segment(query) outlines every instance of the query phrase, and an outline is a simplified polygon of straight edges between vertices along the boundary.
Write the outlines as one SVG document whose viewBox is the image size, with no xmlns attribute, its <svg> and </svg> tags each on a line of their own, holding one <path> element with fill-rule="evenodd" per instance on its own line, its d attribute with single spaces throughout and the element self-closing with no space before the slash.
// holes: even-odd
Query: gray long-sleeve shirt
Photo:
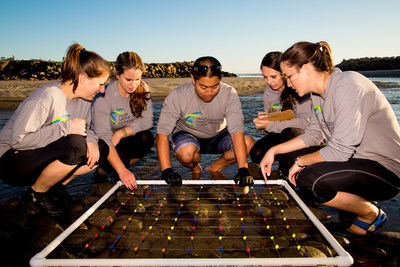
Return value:
<svg viewBox="0 0 400 267">
<path fill-rule="evenodd" d="M 97 95 L 93 104 L 92 127 L 98 137 L 102 139 L 110 146 L 112 145 L 112 136 L 114 132 L 126 126 L 129 126 L 134 135 L 139 132 L 149 129 L 153 126 L 153 111 L 151 98 L 148 100 L 146 107 L 143 111 L 141 117 L 137 118 L 132 114 L 129 102 L 129 97 L 122 96 L 118 89 L 118 84 L 116 80 L 106 86 L 105 93 Z M 147 91 L 149 91 L 148 86 L 142 80 L 142 84 Z"/>
<path fill-rule="evenodd" d="M 360 74 L 355 72 L 341 72 L 339 69 L 332 73 L 328 82 L 327 86 L 323 95 L 312 94 L 313 109 L 315 113 L 311 118 L 311 122 L 304 135 L 300 136 L 308 146 L 317 145 L 322 139 L 324 134 L 328 140 L 327 145 L 320 150 L 322 158 L 326 161 L 347 161 L 350 157 L 368 159 L 376 161 L 400 177 L 400 128 L 393 110 L 383 94 L 371 81 Z"/>
<path fill-rule="evenodd" d="M 222 82 L 219 92 L 211 102 L 205 102 L 200 100 L 192 83 L 186 83 L 176 88 L 168 95 L 164 101 L 157 128 L 157 134 L 164 134 L 169 135 L 173 132 L 184 131 L 188 132 L 199 138 L 211 138 L 215 136 L 226 127 L 231 135 L 238 132 L 244 132 L 244 119 L 240 101 L 236 90 L 232 87 Z"/>
<path fill-rule="evenodd" d="M 30 150 L 44 147 L 62 137 L 69 135 L 71 132 L 71 119 L 76 118 L 87 119 L 87 141 L 97 143 L 98 140 L 93 131 L 89 129 L 91 118 L 91 102 L 79 98 L 73 101 L 68 99 L 62 90 L 60 81 L 40 88 L 23 101 L 0 132 L 0 157 L 11 147 L 16 150 Z"/>
<path fill-rule="evenodd" d="M 283 121 L 269 121 L 267 127 L 263 130 L 268 133 L 268 132 L 279 133 L 286 128 L 294 128 L 305 129 L 308 125 L 312 114 L 311 101 L 310 97 L 295 98 L 295 104 L 293 108 L 293 111 L 296 117 L 297 118 L 289 120 Z M 264 107 L 266 112 L 281 111 L 282 107 L 281 100 L 281 92 L 268 87 L 264 92 L 263 97 Z"/>
</svg>

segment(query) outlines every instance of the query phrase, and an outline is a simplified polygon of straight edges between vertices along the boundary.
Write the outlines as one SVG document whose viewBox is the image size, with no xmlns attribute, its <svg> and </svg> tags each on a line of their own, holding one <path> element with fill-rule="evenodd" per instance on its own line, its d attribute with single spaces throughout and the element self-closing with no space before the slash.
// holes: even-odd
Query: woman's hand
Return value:
<svg viewBox="0 0 400 267">
<path fill-rule="evenodd" d="M 266 112 L 258 112 L 257 118 L 253 119 L 253 123 L 254 122 L 256 128 L 262 130 L 266 128 L 269 122 L 269 121 L 265 119 L 268 113 Z"/>
<path fill-rule="evenodd" d="M 112 136 L 112 142 L 115 148 L 122 138 L 124 138 L 124 132 L 122 130 L 118 130 L 114 132 Z"/>
<path fill-rule="evenodd" d="M 92 142 L 87 142 L 87 155 L 86 155 L 88 159 L 87 164 L 90 168 L 93 168 L 99 160 L 100 154 L 99 148 L 97 144 Z"/>
<path fill-rule="evenodd" d="M 300 167 L 295 164 L 293 164 L 291 168 L 289 170 L 288 178 L 291 183 L 295 186 L 297 186 L 297 181 L 298 173 L 305 167 Z"/>
<path fill-rule="evenodd" d="M 71 119 L 71 134 L 75 134 L 83 136 L 86 136 L 86 121 L 85 119 L 75 118 L 73 119 Z"/>
<path fill-rule="evenodd" d="M 260 163 L 260 165 L 261 171 L 265 181 L 267 181 L 267 177 L 269 177 L 271 173 L 272 165 L 274 163 L 275 159 L 275 154 L 271 147 L 264 156 Z"/>
<path fill-rule="evenodd" d="M 127 169 L 125 167 L 125 170 L 123 172 L 119 173 L 119 177 L 120 179 L 128 189 L 132 190 L 134 189 L 132 188 L 137 189 L 137 184 L 136 179 L 134 174 Z"/>
</svg>

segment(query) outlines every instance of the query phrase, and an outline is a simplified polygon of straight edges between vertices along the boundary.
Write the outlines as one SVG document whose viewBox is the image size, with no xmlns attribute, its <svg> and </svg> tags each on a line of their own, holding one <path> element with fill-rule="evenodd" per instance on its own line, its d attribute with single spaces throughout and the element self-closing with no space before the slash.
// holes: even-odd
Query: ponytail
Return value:
<svg viewBox="0 0 400 267">
<path fill-rule="evenodd" d="M 334 70 L 333 60 L 330 45 L 326 42 L 322 41 L 317 43 L 303 42 L 299 42 L 295 44 L 285 51 L 282 56 L 282 62 L 286 62 L 290 67 L 295 66 L 301 68 L 305 64 L 311 63 L 317 71 L 324 72 L 332 73 Z"/>
<path fill-rule="evenodd" d="M 73 92 L 75 92 L 78 86 L 79 82 L 79 74 L 86 74 L 90 78 L 96 78 L 101 76 L 110 74 L 110 68 L 108 63 L 100 56 L 96 52 L 88 51 L 79 44 L 75 43 L 68 48 L 66 57 L 64 58 L 61 69 L 61 82 L 63 83 L 70 82 L 70 84 L 73 84 Z"/>
</svg>

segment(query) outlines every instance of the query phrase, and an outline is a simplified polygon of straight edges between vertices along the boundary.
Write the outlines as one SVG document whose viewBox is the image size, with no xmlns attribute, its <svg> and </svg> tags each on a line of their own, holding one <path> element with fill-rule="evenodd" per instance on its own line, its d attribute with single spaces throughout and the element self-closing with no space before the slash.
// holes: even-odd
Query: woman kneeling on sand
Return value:
<svg viewBox="0 0 400 267">
<path fill-rule="evenodd" d="M 288 49 L 282 56 L 281 69 L 287 79 L 288 85 L 295 89 L 300 97 L 311 92 L 312 104 L 315 113 L 303 135 L 273 147 L 266 153 L 260 164 L 265 179 L 270 174 L 275 155 L 291 152 L 291 158 L 297 157 L 290 169 L 288 178 L 299 190 L 301 197 L 324 205 L 355 214 L 357 217 L 349 227 L 340 231 L 344 235 L 364 235 L 377 230 L 387 221 L 386 215 L 373 201 L 382 201 L 396 197 L 400 192 L 400 129 L 394 112 L 383 94 L 370 80 L 356 72 L 342 72 L 334 67 L 329 45 L 325 42 L 314 43 L 300 42 Z M 322 141 L 324 134 L 327 139 L 327 145 L 320 149 L 310 147 Z"/>
<path fill-rule="evenodd" d="M 13 186 L 29 186 L 23 197 L 24 201 L 33 203 L 51 216 L 60 216 L 64 209 L 73 204 L 73 200 L 66 190 L 64 186 L 74 178 L 90 171 L 100 162 L 106 160 L 108 153 L 108 148 L 104 141 L 99 140 L 89 128 L 91 119 L 91 101 L 97 92 L 104 92 L 104 86 L 109 76 L 110 69 L 108 63 L 96 53 L 85 50 L 79 43 L 70 46 L 62 65 L 61 81 L 47 85 L 37 90 L 21 103 L 8 122 L 0 132 L 0 166 L 2 170 L 1 179 L 6 183 Z"/>
</svg>

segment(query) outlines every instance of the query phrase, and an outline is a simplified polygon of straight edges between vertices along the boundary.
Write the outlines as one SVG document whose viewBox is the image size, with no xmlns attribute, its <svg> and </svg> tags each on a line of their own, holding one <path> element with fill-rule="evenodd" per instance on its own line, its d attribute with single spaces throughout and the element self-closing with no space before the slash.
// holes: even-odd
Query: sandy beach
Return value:
<svg viewBox="0 0 400 267">
<path fill-rule="evenodd" d="M 54 80 L 42 80 L 38 81 L 20 80 L 13 80 L 11 81 L 0 81 L 0 108 L 15 108 L 17 104 L 27 97 L 37 89 L 47 84 L 54 82 Z M 266 89 L 266 84 L 263 78 L 257 77 L 223 77 L 222 81 L 236 88 L 239 95 L 249 95 L 262 93 Z M 171 90 L 184 83 L 190 82 L 190 78 L 149 78 L 151 79 L 144 79 L 149 83 L 153 100 L 154 99 L 161 99 L 168 95 Z"/>
</svg>

